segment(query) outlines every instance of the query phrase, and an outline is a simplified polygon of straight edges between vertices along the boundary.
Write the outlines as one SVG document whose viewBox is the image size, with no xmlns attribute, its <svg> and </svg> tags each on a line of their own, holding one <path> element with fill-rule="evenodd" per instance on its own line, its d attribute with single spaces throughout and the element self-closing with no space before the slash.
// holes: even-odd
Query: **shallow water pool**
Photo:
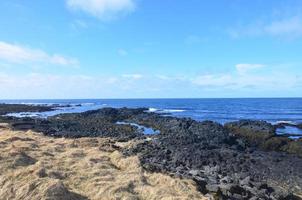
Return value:
<svg viewBox="0 0 302 200">
<path fill-rule="evenodd" d="M 116 124 L 121 125 L 130 125 L 136 127 L 140 130 L 146 135 L 160 134 L 159 133 L 161 132 L 158 130 L 154 130 L 153 128 L 149 128 L 135 123 L 121 122 L 116 122 Z"/>
</svg>

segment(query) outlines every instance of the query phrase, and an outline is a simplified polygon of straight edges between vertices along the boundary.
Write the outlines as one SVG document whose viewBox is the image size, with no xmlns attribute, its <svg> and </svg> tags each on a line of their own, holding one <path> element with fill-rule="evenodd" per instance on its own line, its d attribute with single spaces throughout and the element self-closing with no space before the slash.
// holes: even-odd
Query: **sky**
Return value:
<svg viewBox="0 0 302 200">
<path fill-rule="evenodd" d="M 93 98 L 219 98 L 254 97 L 302 97 L 302 0 L 296 0 L 174 0 L 25 0 L 1 0 L 0 8 L 0 99 L 48 99 Z"/>
</svg>

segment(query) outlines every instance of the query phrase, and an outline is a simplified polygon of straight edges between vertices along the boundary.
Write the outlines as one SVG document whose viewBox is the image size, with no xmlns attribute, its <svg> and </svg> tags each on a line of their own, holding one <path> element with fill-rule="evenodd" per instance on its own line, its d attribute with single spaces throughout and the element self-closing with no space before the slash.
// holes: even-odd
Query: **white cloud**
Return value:
<svg viewBox="0 0 302 200">
<path fill-rule="evenodd" d="M 160 75 L 156 75 L 156 79 L 157 78 L 161 80 L 171 80 L 172 78 L 172 77 L 164 75 L 158 74 Z"/>
<path fill-rule="evenodd" d="M 245 63 L 243 64 L 238 64 L 235 66 L 238 73 L 245 73 L 249 71 L 262 68 L 266 66 L 267 65 L 259 64 L 251 64 Z"/>
<path fill-rule="evenodd" d="M 302 82 L 302 79 L 294 75 L 288 74 L 285 75 L 281 73 L 278 73 L 270 75 L 252 75 L 228 74 L 224 75 L 222 74 L 218 74 L 204 75 L 198 76 L 192 79 L 192 83 L 197 86 L 203 88 L 207 89 L 226 90 L 237 90 L 241 89 L 264 90 L 272 91 L 275 90 L 284 91 L 292 89 L 296 86 Z"/>
<path fill-rule="evenodd" d="M 238 64 L 234 67 L 237 69 L 233 73 L 217 74 L 209 74 L 197 76 L 192 78 L 191 82 L 199 87 L 210 89 L 216 89 L 220 90 L 225 89 L 230 90 L 246 89 L 267 90 L 290 90 L 294 88 L 298 85 L 302 83 L 302 77 L 298 77 L 295 73 L 292 74 L 285 71 L 280 71 L 276 72 L 272 71 L 266 74 L 262 73 L 250 73 L 254 70 L 262 68 L 266 66 L 262 64 Z"/>
<path fill-rule="evenodd" d="M 73 58 L 68 58 L 61 55 L 56 54 L 50 55 L 43 51 L 38 49 L 34 49 L 14 44 L 12 44 L 0 41 L 0 60 L 2 60 L 8 62 L 23 64 L 27 62 L 39 62 L 52 64 L 59 65 L 74 66 L 78 65 L 78 63 L 77 59 Z"/>
<path fill-rule="evenodd" d="M 247 25 L 229 29 L 228 32 L 232 38 L 238 38 L 248 36 L 271 36 L 288 39 L 295 39 L 301 37 L 302 37 L 302 17 L 300 16 L 293 16 L 291 17 L 275 20 L 268 22 L 259 21 L 255 23 L 247 24 Z"/>
<path fill-rule="evenodd" d="M 123 74 L 122 77 L 124 78 L 133 79 L 137 79 L 135 80 L 139 79 L 142 79 L 143 77 L 143 75 L 141 74 Z"/>
<path fill-rule="evenodd" d="M 274 21 L 270 24 L 265 26 L 264 29 L 264 31 L 272 35 L 281 36 L 286 36 L 297 37 L 302 36 L 302 19 L 298 17 L 292 17 L 292 18 L 280 20 L 278 21 Z"/>
<path fill-rule="evenodd" d="M 115 18 L 121 15 L 124 15 L 131 12 L 135 10 L 135 5 L 134 0 L 67 0 L 67 5 L 70 9 L 75 10 L 81 11 L 89 14 L 102 20 L 110 20 Z"/>
<path fill-rule="evenodd" d="M 224 87 L 235 84 L 235 83 L 232 76 L 230 75 L 225 75 L 217 74 L 219 75 L 213 74 L 207 74 L 209 75 L 204 75 L 198 76 L 194 78 L 193 77 L 192 83 L 198 85 L 198 86 L 207 87 Z"/>
<path fill-rule="evenodd" d="M 159 75 L 161 76 L 151 75 L 128 74 L 122 75 L 95 75 L 91 76 L 79 75 L 68 75 L 40 74 L 34 73 L 21 75 L 0 73 L 0 99 L 9 98 L 15 99 L 50 98 L 145 98 L 156 98 L 160 97 L 164 98 L 179 97 L 223 97 L 228 94 L 233 94 L 230 96 L 270 96 L 270 94 L 287 95 L 299 96 L 301 94 L 302 76 L 298 76 L 284 71 L 263 75 L 230 73 L 222 74 L 209 74 L 197 76 L 184 76 L 180 79 L 172 75 Z"/>
</svg>

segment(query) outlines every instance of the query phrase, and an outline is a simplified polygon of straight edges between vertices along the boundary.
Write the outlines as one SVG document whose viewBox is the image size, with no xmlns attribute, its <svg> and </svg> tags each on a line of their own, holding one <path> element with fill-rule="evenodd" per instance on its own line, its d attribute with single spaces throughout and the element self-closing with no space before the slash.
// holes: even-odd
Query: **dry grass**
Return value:
<svg viewBox="0 0 302 200">
<path fill-rule="evenodd" d="M 0 200 L 12 199 L 33 200 L 37 199 L 48 200 L 99 199 L 140 199 L 145 200 L 172 199 L 206 199 L 196 189 L 194 182 L 187 180 L 182 180 L 170 177 L 166 175 L 155 173 L 149 173 L 142 170 L 137 157 L 123 157 L 119 151 L 119 146 L 126 146 L 125 144 L 117 143 L 109 139 L 98 138 L 65 139 L 63 138 L 57 139 L 44 136 L 30 131 L 26 132 L 19 132 L 6 129 L 4 124 L 0 124 Z"/>
</svg>

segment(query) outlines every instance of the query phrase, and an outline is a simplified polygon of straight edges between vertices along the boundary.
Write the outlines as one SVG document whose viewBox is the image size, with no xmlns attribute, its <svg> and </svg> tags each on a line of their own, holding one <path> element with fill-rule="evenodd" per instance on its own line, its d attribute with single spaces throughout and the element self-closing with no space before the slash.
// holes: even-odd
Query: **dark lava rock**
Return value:
<svg viewBox="0 0 302 200">
<path fill-rule="evenodd" d="M 226 122 L 225 127 L 233 134 L 246 139 L 249 143 L 251 145 L 253 145 L 258 146 L 262 144 L 262 142 L 274 136 L 275 134 L 275 127 L 269 123 L 264 121 L 244 120 L 240 120 L 240 121 L 227 123 Z"/>
<path fill-rule="evenodd" d="M 15 104 L 0 104 L 0 115 L 4 115 L 10 113 L 27 112 L 43 112 L 50 111 L 54 110 L 54 107 L 50 106 L 37 105 L 33 105 Z"/>
<path fill-rule="evenodd" d="M 270 151 L 284 151 L 284 147 L 289 144 L 292 140 L 286 137 L 272 137 L 268 139 L 263 141 L 261 147 L 262 148 L 265 150 Z M 291 152 L 294 153 L 296 152 Z"/>
<path fill-rule="evenodd" d="M 302 159 L 295 156 L 276 152 L 264 152 L 244 145 L 243 141 L 229 134 L 228 130 L 221 125 L 210 121 L 198 122 L 188 119 L 177 119 L 170 117 L 164 117 L 153 115 L 148 118 L 144 113 L 143 115 L 132 117 L 138 123 L 144 123 L 153 127 L 153 125 L 161 130 L 161 134 L 154 136 L 151 140 L 140 143 L 132 149 L 128 149 L 124 151 L 125 155 L 129 155 L 138 154 L 143 167 L 148 171 L 169 173 L 175 176 L 190 178 L 194 180 L 198 185 L 199 190 L 204 193 L 215 193 L 215 198 L 220 199 L 249 199 L 255 197 L 255 199 L 291 199 L 291 192 L 301 193 L 302 183 Z M 274 128 L 270 125 L 259 121 L 259 125 L 264 125 L 263 129 L 256 128 L 257 133 L 263 132 L 268 135 L 267 138 L 272 137 Z M 251 130 L 251 125 L 244 125 Z"/>
<path fill-rule="evenodd" d="M 292 126 L 296 127 L 296 125 L 292 124 L 285 123 L 281 123 L 274 126 L 264 121 L 241 120 L 237 122 L 232 122 L 225 124 L 225 128 L 229 130 L 230 133 L 236 136 L 244 139 L 249 145 L 249 146 L 253 146 L 261 149 L 267 151 L 283 151 L 292 154 L 296 154 L 302 158 L 302 139 L 296 140 L 291 139 L 275 134 L 277 128 L 281 128 L 285 126 Z"/>
<path fill-rule="evenodd" d="M 282 146 L 282 150 L 289 153 L 298 155 L 299 156 L 302 158 L 302 138 L 301 138 L 297 140 L 292 140 L 286 144 L 287 145 Z"/>
<path fill-rule="evenodd" d="M 2 117 L 1 116 L 0 121 L 10 123 L 11 127 L 16 130 L 28 130 L 30 129 L 35 131 L 42 132 L 47 135 L 58 137 L 69 137 L 73 138 L 86 137 L 112 137 L 117 138 L 121 141 L 125 141 L 143 135 L 138 129 L 132 126 L 128 125 L 120 125 L 114 124 L 118 121 L 126 119 L 134 115 L 144 112 L 145 109 L 122 109 L 104 108 L 104 109 L 92 111 L 88 111 L 83 113 L 67 114 L 62 114 L 47 118 L 48 119 L 30 118 Z"/>
</svg>

